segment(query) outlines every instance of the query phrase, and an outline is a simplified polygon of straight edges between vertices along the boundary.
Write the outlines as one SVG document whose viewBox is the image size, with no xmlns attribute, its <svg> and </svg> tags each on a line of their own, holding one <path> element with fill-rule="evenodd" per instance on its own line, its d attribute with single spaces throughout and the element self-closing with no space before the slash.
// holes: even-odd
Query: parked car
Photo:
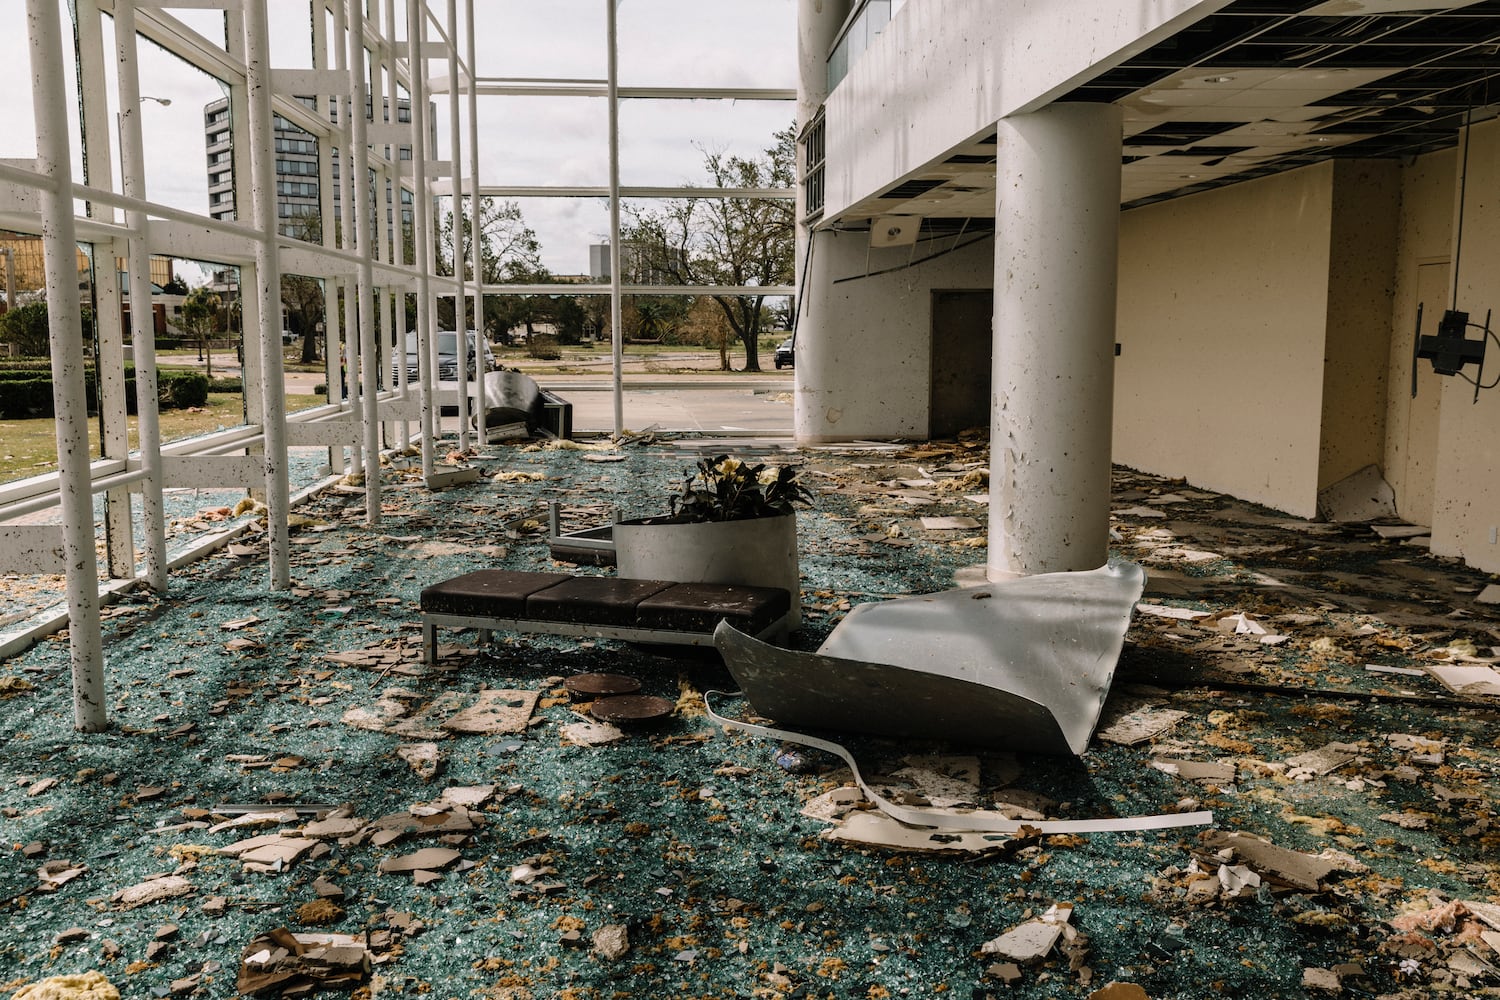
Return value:
<svg viewBox="0 0 1500 1000">
<path fill-rule="evenodd" d="M 794 350 L 794 338 L 788 338 L 775 349 L 773 361 L 776 369 L 781 369 L 785 367 L 795 367 Z"/>
<path fill-rule="evenodd" d="M 438 381 L 452 381 L 458 378 L 458 336 L 456 331 L 439 331 L 437 335 Z M 476 356 L 482 351 L 484 372 L 496 369 L 496 362 L 488 340 L 470 329 L 467 333 L 467 378 L 476 378 Z M 405 356 L 406 376 L 408 383 L 418 379 L 420 356 L 418 334 L 414 331 L 407 334 Z M 394 362 L 392 368 L 392 385 L 396 384 L 398 370 Z"/>
</svg>

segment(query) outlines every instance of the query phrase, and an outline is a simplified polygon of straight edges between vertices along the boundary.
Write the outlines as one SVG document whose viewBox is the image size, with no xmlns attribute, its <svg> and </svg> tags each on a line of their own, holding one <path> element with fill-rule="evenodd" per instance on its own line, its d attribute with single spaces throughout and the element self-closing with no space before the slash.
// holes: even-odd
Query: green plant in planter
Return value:
<svg viewBox="0 0 1500 1000">
<path fill-rule="evenodd" d="M 671 521 L 678 523 L 698 523 L 743 520 L 791 513 L 796 503 L 811 504 L 813 494 L 796 480 L 797 470 L 794 466 L 769 467 L 764 464 L 752 465 L 726 454 L 711 458 L 700 460 L 684 481 L 680 492 L 671 499 Z"/>
</svg>

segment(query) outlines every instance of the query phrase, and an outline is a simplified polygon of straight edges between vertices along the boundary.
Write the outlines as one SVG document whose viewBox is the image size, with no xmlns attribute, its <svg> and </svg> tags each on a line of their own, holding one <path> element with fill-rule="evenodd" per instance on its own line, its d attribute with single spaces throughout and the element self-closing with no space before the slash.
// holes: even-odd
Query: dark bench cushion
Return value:
<svg viewBox="0 0 1500 1000">
<path fill-rule="evenodd" d="M 527 599 L 533 594 L 572 579 L 569 574 L 520 572 L 500 570 L 482 570 L 463 575 L 425 588 L 420 594 L 420 607 L 423 612 L 510 618 L 522 618 L 527 616 Z"/>
<path fill-rule="evenodd" d="M 526 617 L 540 621 L 632 627 L 637 625 L 637 606 L 641 601 L 673 586 L 670 582 L 609 577 L 580 576 L 566 577 L 554 586 L 531 593 L 526 600 Z"/>
<path fill-rule="evenodd" d="M 755 636 L 790 612 L 790 597 L 786 591 L 776 588 L 706 583 L 678 583 L 646 598 L 637 605 L 636 625 L 643 628 L 688 632 L 712 633 L 720 620 L 727 620 L 738 629 Z"/>
</svg>

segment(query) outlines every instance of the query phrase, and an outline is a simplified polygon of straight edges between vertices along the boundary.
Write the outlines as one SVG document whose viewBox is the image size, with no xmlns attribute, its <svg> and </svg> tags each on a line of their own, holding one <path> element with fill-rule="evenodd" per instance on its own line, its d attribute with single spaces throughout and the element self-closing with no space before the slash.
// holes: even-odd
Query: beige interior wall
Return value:
<svg viewBox="0 0 1500 1000">
<path fill-rule="evenodd" d="M 1145 471 L 1176 477 L 1302 516 L 1316 514 L 1334 165 L 1329 163 L 1124 212 L 1121 221 L 1118 338 L 1122 352 L 1116 363 L 1114 461 Z"/>
<path fill-rule="evenodd" d="M 1481 391 L 1476 403 L 1472 386 L 1456 377 L 1443 380 L 1431 549 L 1438 554 L 1460 557 L 1474 567 L 1500 573 L 1500 387 Z M 1500 165 L 1500 120 L 1474 126 L 1468 158 L 1460 256 L 1453 262 L 1458 288 L 1458 308 L 1469 312 L 1471 320 L 1483 323 L 1486 310 L 1494 309 L 1500 315 Z M 1483 378 L 1493 383 L 1500 374 L 1500 348 L 1490 341 Z M 1472 365 L 1465 372 L 1475 374 Z"/>
<path fill-rule="evenodd" d="M 1402 191 L 1392 316 L 1384 473 L 1395 494 L 1397 511 L 1407 521 L 1430 526 L 1432 522 L 1442 378 L 1425 361 L 1417 367 L 1417 397 L 1411 395 L 1412 358 L 1418 305 L 1423 305 L 1423 334 L 1433 334 L 1451 293 L 1450 258 L 1457 155 L 1450 149 L 1418 158 L 1402 171 Z"/>
<path fill-rule="evenodd" d="M 1370 465 L 1381 465 L 1384 459 L 1391 322 L 1401 190 L 1400 164 L 1393 160 L 1342 160 L 1334 162 L 1326 327 L 1323 372 L 1319 488 L 1325 488 Z"/>
</svg>

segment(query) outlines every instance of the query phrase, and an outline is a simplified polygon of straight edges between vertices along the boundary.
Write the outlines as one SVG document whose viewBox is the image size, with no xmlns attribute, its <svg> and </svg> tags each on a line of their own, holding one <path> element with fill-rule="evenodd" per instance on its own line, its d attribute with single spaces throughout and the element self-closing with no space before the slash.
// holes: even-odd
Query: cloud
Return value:
<svg viewBox="0 0 1500 1000">
<path fill-rule="evenodd" d="M 796 87 L 794 0 L 756 0 L 752 3 L 705 3 L 700 0 L 618 0 L 619 74 L 623 85 Z M 478 98 L 481 184 L 602 186 L 608 182 L 607 108 L 601 98 Z M 631 101 L 621 106 L 621 180 L 627 184 L 674 185 L 703 178 L 701 146 L 749 155 L 762 151 L 794 115 L 790 103 Z M 482 77 L 546 77 L 602 80 L 606 73 L 605 0 L 476 0 L 477 72 Z M 141 38 L 141 93 L 172 99 L 170 108 L 147 102 L 143 110 L 148 197 L 172 207 L 207 213 L 207 176 L 202 107 L 223 95 L 220 83 Z M 521 203 L 526 220 L 538 232 L 547 266 L 562 274 L 587 270 L 587 247 L 608 230 L 607 207 L 602 199 L 530 198 Z M 0 157 L 32 158 L 35 153 L 24 4 L 0 2 L 0 92 L 12 97 L 0 104 Z M 274 66 L 299 67 L 311 65 L 307 4 L 300 0 L 269 0 Z M 169 12 L 222 48 L 222 14 L 178 9 Z M 449 156 L 447 96 L 438 95 L 438 160 Z M 65 46 L 69 112 L 76 128 L 77 107 L 71 46 Z M 110 123 L 117 108 L 115 62 L 111 58 L 105 72 Z M 105 47 L 113 54 L 113 22 L 105 17 Z M 66 0 L 59 0 L 65 33 L 70 31 Z M 405 37 L 404 19 L 395 29 L 398 40 Z M 75 171 L 82 158 L 75 142 Z"/>
</svg>

